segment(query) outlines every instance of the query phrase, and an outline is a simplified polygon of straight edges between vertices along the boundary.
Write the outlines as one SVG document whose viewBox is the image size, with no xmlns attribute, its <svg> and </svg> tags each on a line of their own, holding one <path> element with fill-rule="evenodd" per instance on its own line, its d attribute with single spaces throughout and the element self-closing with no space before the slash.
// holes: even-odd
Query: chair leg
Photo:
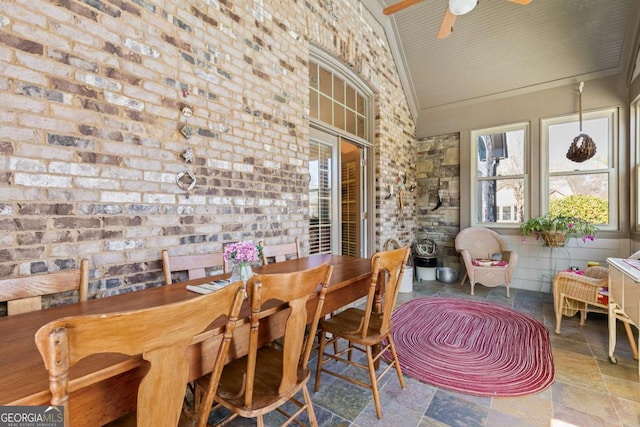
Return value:
<svg viewBox="0 0 640 427">
<path fill-rule="evenodd" d="M 400 365 L 395 348 L 395 346 L 391 337 L 391 335 L 389 335 L 387 339 L 388 339 L 390 347 L 390 350 L 393 358 L 393 362 L 395 365 L 397 375 L 402 389 L 406 387 L 404 379 L 402 373 Z"/>
<path fill-rule="evenodd" d="M 510 292 L 509 285 L 507 282 L 506 287 L 506 294 L 507 298 L 510 298 Z"/>
<path fill-rule="evenodd" d="M 556 320 L 556 324 L 555 333 L 559 335 L 561 333 L 560 331 L 562 316 L 562 309 L 564 302 L 563 303 L 564 298 L 564 294 L 560 294 L 558 300 L 555 304 L 554 311 L 555 309 Z"/>
<path fill-rule="evenodd" d="M 580 310 L 580 326 L 584 326 L 585 325 L 587 310 L 587 306 L 585 305 L 583 309 Z"/>
<path fill-rule="evenodd" d="M 465 284 L 464 283 L 467 277 L 468 277 L 468 274 L 465 270 L 465 272 L 460 283 L 461 286 Z"/>
<path fill-rule="evenodd" d="M 309 421 L 311 427 L 317 427 L 318 425 L 310 394 L 306 385 L 301 388 L 303 393 Z"/>
<path fill-rule="evenodd" d="M 257 426 L 260 427 L 264 427 L 264 419 L 263 415 L 258 415 L 256 418 Z"/>
<path fill-rule="evenodd" d="M 470 280 L 471 290 L 471 294 L 473 297 L 474 293 L 474 289 L 475 283 Z"/>
<path fill-rule="evenodd" d="M 638 360 L 639 356 L 638 355 L 638 351 L 634 336 L 629 323 L 629 322 L 624 321 L 624 325 L 628 339 L 629 340 L 633 355 L 634 360 Z"/>
<path fill-rule="evenodd" d="M 380 419 L 382 418 L 382 413 L 381 408 L 378 388 L 376 374 L 372 352 L 371 346 L 366 346 L 366 353 L 369 373 L 371 385 L 371 389 L 372 389 L 377 418 Z"/>
<path fill-rule="evenodd" d="M 314 387 L 314 392 L 317 392 L 319 390 L 321 373 L 323 362 L 326 343 L 326 333 L 323 329 L 319 333 L 319 339 L 317 368 L 316 371 Z"/>
</svg>

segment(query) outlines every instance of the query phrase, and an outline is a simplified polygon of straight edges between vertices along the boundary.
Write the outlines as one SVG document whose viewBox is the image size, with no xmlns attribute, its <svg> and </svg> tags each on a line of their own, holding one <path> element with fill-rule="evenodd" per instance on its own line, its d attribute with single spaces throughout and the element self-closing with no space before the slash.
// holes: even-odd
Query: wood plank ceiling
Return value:
<svg viewBox="0 0 640 427">
<path fill-rule="evenodd" d="M 414 112 L 444 108 L 460 103 L 473 102 L 493 97 L 538 90 L 544 87 L 582 81 L 613 74 L 630 73 L 637 53 L 637 36 L 640 8 L 637 0 L 534 0 L 528 5 L 520 5 L 504 0 L 481 0 L 474 10 L 457 18 L 452 35 L 440 40 L 436 38 L 441 21 L 448 4 L 447 0 L 426 0 L 390 16 L 382 16 L 381 9 L 399 0 L 370 0 L 364 2 L 383 24 L 392 43 L 396 43 L 395 54 L 407 93 Z"/>
</svg>

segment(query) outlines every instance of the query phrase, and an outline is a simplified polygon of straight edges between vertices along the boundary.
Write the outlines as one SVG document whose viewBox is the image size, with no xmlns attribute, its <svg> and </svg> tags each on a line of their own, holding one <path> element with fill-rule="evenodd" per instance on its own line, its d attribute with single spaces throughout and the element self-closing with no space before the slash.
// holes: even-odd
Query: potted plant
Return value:
<svg viewBox="0 0 640 427">
<path fill-rule="evenodd" d="M 535 234 L 537 239 L 542 238 L 545 246 L 550 246 L 555 247 L 564 246 L 569 239 L 573 237 L 578 237 L 582 238 L 583 242 L 587 240 L 594 240 L 599 229 L 588 221 L 573 216 L 555 215 L 548 213 L 541 216 L 531 218 L 520 226 L 520 232 L 524 239 L 528 234 Z"/>
</svg>

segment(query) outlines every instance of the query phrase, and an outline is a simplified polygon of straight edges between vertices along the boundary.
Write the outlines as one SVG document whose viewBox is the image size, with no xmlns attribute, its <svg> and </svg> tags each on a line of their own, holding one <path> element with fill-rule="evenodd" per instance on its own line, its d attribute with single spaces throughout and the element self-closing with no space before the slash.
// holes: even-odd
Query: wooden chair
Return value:
<svg viewBox="0 0 640 427">
<path fill-rule="evenodd" d="M 280 262 L 289 259 L 298 258 L 300 257 L 299 242 L 297 236 L 294 241 L 289 243 L 265 246 L 263 241 L 258 242 L 262 249 L 262 260 L 264 266 L 271 262 Z"/>
<path fill-rule="evenodd" d="M 170 256 L 167 249 L 162 250 L 162 260 L 165 283 L 167 285 L 172 283 L 172 273 L 180 271 L 188 271 L 188 280 L 206 277 L 206 268 L 221 267 L 223 272 L 227 272 L 227 265 L 224 259 L 222 252 L 214 253 L 177 256 Z"/>
<path fill-rule="evenodd" d="M 372 390 L 375 404 L 377 417 L 382 419 L 382 414 L 378 389 L 378 382 L 390 369 L 395 368 L 401 386 L 404 390 L 405 384 L 391 334 L 393 327 L 391 315 L 396 303 L 399 288 L 409 254 L 409 247 L 376 253 L 371 259 L 371 281 L 365 309 L 350 308 L 321 321 L 319 325 L 320 341 L 314 391 L 318 392 L 322 372 L 332 375 L 355 384 Z M 360 380 L 326 368 L 325 363 L 332 360 L 345 363 L 368 371 L 369 383 Z M 348 340 L 348 345 L 345 349 L 329 353 L 325 351 L 327 345 L 336 343 L 340 339 Z M 363 365 L 352 358 L 354 349 L 366 354 L 367 364 Z M 387 363 L 386 367 L 378 376 L 375 368 L 381 362 Z M 385 360 L 382 355 L 388 352 L 392 361 Z M 327 340 L 327 333 L 332 335 Z"/>
<path fill-rule="evenodd" d="M 69 269 L 51 273 L 31 275 L 0 280 L 0 302 L 7 302 L 7 314 L 11 315 L 33 311 L 42 309 L 42 297 L 63 292 L 78 291 L 78 301 L 86 301 L 88 297 L 89 263 L 88 259 L 81 259 L 79 269 Z"/>
<path fill-rule="evenodd" d="M 259 427 L 264 426 L 263 416 L 275 409 L 287 417 L 287 425 L 293 421 L 306 410 L 311 425 L 316 427 L 317 423 L 310 395 L 306 385 L 311 374 L 307 366 L 314 339 L 305 339 L 305 332 L 307 321 L 307 300 L 317 297 L 308 337 L 315 335 L 332 269 L 327 263 L 311 269 L 291 273 L 255 275 L 247 283 L 251 308 L 251 325 L 247 356 L 227 364 L 223 371 L 215 400 L 219 402 L 212 410 L 224 407 L 233 413 L 219 424 L 224 425 L 236 417 L 255 418 Z M 264 331 L 263 322 L 268 325 L 270 316 L 284 313 L 262 306 L 273 299 L 284 304 L 288 313 L 282 346 L 268 345 L 260 347 L 259 338 L 263 339 Z M 293 414 L 286 413 L 280 406 L 289 401 L 298 408 Z M 293 397 L 298 391 L 302 391 L 304 403 Z M 205 378 L 197 381 L 196 392 L 202 387 L 201 382 Z"/>
<path fill-rule="evenodd" d="M 469 227 L 460 231 L 455 238 L 455 249 L 461 254 L 465 267 L 465 273 L 460 283 L 462 286 L 468 276 L 471 287 L 471 295 L 474 295 L 474 286 L 478 283 L 488 287 L 493 287 L 504 284 L 506 288 L 506 296 L 509 297 L 509 287 L 519 257 L 516 252 L 508 250 L 506 243 L 501 235 L 490 229 L 483 227 Z M 501 254 L 501 260 L 491 263 L 486 260 L 496 253 Z"/>
<path fill-rule="evenodd" d="M 142 427 L 176 427 L 180 419 L 189 371 L 189 366 L 185 354 L 195 335 L 203 331 L 218 317 L 227 316 L 226 327 L 219 333 L 224 334 L 216 359 L 216 363 L 205 389 L 209 394 L 206 400 L 212 401 L 244 295 L 241 282 L 236 282 L 216 292 L 184 301 L 146 309 L 125 312 L 71 317 L 55 320 L 41 327 L 35 335 L 35 340 L 49 374 L 49 386 L 51 393 L 51 405 L 64 405 L 65 427 L 70 427 L 69 396 L 69 369 L 82 359 L 94 354 L 116 352 L 134 356 L 140 354 L 151 366 L 139 385 L 135 426 Z"/>
</svg>

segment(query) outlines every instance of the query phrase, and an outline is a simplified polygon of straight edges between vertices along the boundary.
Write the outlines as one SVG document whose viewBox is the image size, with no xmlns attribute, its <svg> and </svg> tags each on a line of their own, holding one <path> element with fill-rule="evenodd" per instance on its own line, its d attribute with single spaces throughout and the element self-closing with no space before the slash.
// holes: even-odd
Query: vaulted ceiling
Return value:
<svg viewBox="0 0 640 427">
<path fill-rule="evenodd" d="M 471 12 L 457 17 L 452 34 L 442 40 L 436 38 L 443 17 L 448 4 L 448 0 L 425 0 L 389 16 L 383 14 L 382 9 L 400 0 L 364 0 L 365 5 L 375 14 L 387 32 L 414 118 L 421 112 L 543 89 L 615 74 L 631 75 L 638 47 L 638 28 L 640 21 L 640 2 L 636 0 L 533 0 L 527 5 L 521 5 L 505 0 L 481 0 Z"/>
</svg>

